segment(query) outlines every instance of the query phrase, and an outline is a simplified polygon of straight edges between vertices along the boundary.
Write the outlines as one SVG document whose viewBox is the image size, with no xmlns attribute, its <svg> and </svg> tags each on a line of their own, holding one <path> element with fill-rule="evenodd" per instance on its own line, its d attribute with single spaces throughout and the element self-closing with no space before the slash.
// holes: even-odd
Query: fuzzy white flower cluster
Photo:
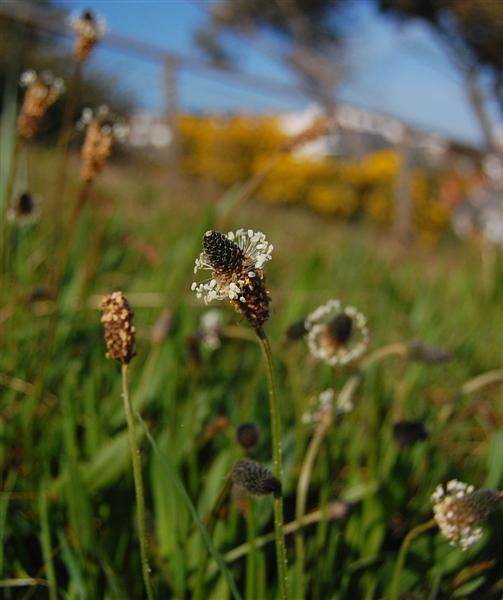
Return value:
<svg viewBox="0 0 503 600">
<path fill-rule="evenodd" d="M 69 25 L 77 35 L 80 35 L 96 41 L 104 37 L 107 31 L 107 25 L 104 18 L 88 11 L 81 13 L 75 13 L 69 16 Z"/>
<path fill-rule="evenodd" d="M 328 417 L 332 414 L 335 394 L 334 390 L 332 388 L 328 388 L 319 394 L 315 401 L 315 405 L 313 409 L 304 413 L 302 416 L 302 422 L 306 424 L 316 424 L 320 422 L 323 417 Z"/>
<path fill-rule="evenodd" d="M 200 337 L 201 343 L 210 350 L 215 350 L 221 346 L 221 336 L 220 338 L 221 329 L 224 323 L 222 311 L 214 309 L 216 310 L 208 310 L 201 316 L 199 330 L 198 332 Z"/>
<path fill-rule="evenodd" d="M 84 108 L 80 118 L 77 122 L 77 129 L 82 132 L 92 121 L 96 120 L 103 123 L 100 130 L 104 135 L 108 135 L 112 134 L 115 140 L 121 142 L 125 141 L 130 131 L 129 126 L 123 121 L 114 116 L 107 105 L 101 105 L 94 110 L 88 107 Z"/>
<path fill-rule="evenodd" d="M 312 355 L 326 362 L 331 366 L 346 365 L 361 357 L 367 351 L 369 343 L 369 332 L 366 317 L 353 306 L 344 307 L 339 299 L 331 299 L 325 304 L 318 307 L 305 319 L 305 328 L 307 332 L 307 342 Z M 347 341 L 338 344 L 329 331 L 328 324 L 339 315 L 344 315 L 350 319 L 352 324 L 352 333 Z"/>
<path fill-rule="evenodd" d="M 302 416 L 302 422 L 306 424 L 317 424 L 325 417 L 331 417 L 335 410 L 335 416 L 340 417 L 353 411 L 354 406 L 350 399 L 340 394 L 338 395 L 335 401 L 335 392 L 333 388 L 328 388 L 319 394 L 314 404 L 314 408 L 306 412 Z"/>
<path fill-rule="evenodd" d="M 475 489 L 473 485 L 469 485 L 454 479 L 448 482 L 445 487 L 439 484 L 432 495 L 431 499 L 434 504 L 433 509 L 435 519 L 442 533 L 453 546 L 459 545 L 463 551 L 478 542 L 482 536 L 482 528 L 471 521 L 467 516 L 465 506 L 467 497 L 474 493 Z"/>
<path fill-rule="evenodd" d="M 268 243 L 265 234 L 249 229 L 238 229 L 237 231 L 226 233 L 227 238 L 236 244 L 243 252 L 243 270 L 239 269 L 232 273 L 223 274 L 216 271 L 203 250 L 195 262 L 194 275 L 200 270 L 211 271 L 212 277 L 202 282 L 193 282 L 190 289 L 195 292 L 198 298 L 203 299 L 206 304 L 216 300 L 228 299 L 233 300 L 239 299 L 243 303 L 246 299 L 241 295 L 242 287 L 245 282 L 242 277 L 244 273 L 250 278 L 257 277 L 257 271 L 261 270 L 266 262 L 272 259 L 273 244 Z"/>
<path fill-rule="evenodd" d="M 46 70 L 42 71 L 38 76 L 34 69 L 28 69 L 21 74 L 19 82 L 22 87 L 28 87 L 37 82 L 41 83 L 49 91 L 59 96 L 65 92 L 65 84 L 62 78 L 54 77 L 50 71 Z"/>
</svg>

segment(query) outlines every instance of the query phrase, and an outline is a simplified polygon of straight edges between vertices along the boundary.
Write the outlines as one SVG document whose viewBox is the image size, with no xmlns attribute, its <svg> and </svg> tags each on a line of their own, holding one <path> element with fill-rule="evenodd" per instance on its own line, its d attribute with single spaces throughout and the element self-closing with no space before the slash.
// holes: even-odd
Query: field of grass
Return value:
<svg viewBox="0 0 503 600">
<path fill-rule="evenodd" d="M 203 185 L 172 180 L 163 170 L 138 162 L 110 166 L 93 188 L 73 238 L 58 305 L 44 296 L 79 186 L 77 157 L 71 161 L 68 189 L 62 206 L 54 204 L 57 156 L 50 149 L 34 148 L 29 155 L 29 188 L 43 196 L 41 220 L 30 226 L 9 229 L 9 260 L 0 291 L 0 462 L 2 470 L 0 501 L 0 596 L 4 598 L 137 599 L 144 597 L 133 485 L 119 366 L 106 358 L 98 305 L 102 295 L 121 289 L 134 309 L 138 351 L 130 366 L 131 397 L 150 433 L 138 422 L 155 598 L 196 598 L 198 568 L 208 550 L 177 483 L 181 480 L 201 519 L 206 523 L 225 478 L 245 452 L 236 441 L 236 427 L 248 421 L 260 426 L 260 439 L 251 457 L 268 466 L 272 460 L 266 375 L 254 334 L 228 303 L 215 303 L 224 320 L 221 345 L 213 350 L 199 343 L 198 330 L 206 308 L 190 290 L 193 266 L 207 228 L 233 230 L 242 227 L 263 231 L 274 246 L 273 259 L 266 267 L 272 314 L 265 328 L 272 344 L 279 394 L 283 443 L 285 524 L 304 539 L 306 597 L 326 600 L 390 598 L 392 573 L 401 543 L 409 531 L 432 518 L 431 495 L 437 485 L 455 477 L 479 487 L 503 488 L 502 392 L 495 372 L 494 384 L 463 386 L 468 380 L 501 367 L 503 340 L 503 271 L 498 260 L 481 263 L 479 247 L 450 239 L 436 247 L 397 248 L 384 232 L 324 219 L 300 208 L 275 208 L 250 201 L 224 221 L 225 206 L 232 194 L 217 202 Z M 435 527 L 412 542 L 399 583 L 403 599 L 499 598 L 503 595 L 502 508 L 487 521 L 482 541 L 465 552 L 451 546 Z M 330 368 L 312 358 L 304 341 L 287 341 L 286 328 L 332 297 L 355 306 L 368 317 L 371 339 L 369 356 L 384 347 L 417 340 L 449 350 L 452 360 L 439 365 L 410 360 L 403 352 L 364 364 Z M 219 514 L 212 538 L 244 599 L 259 600 L 278 597 L 272 497 L 233 497 Z M 306 494 L 306 513 L 314 517 L 304 527 L 296 520 L 297 484 L 318 426 L 303 419 L 314 399 L 326 388 L 352 393 L 353 411 L 331 420 L 319 441 Z M 228 583 L 214 557 L 210 557 L 200 597 L 216 600 L 231 598 Z M 392 435 L 394 421 L 421 420 L 430 436 L 409 446 L 398 446 Z M 287 534 L 289 598 L 299 600 L 298 560 L 293 534 Z M 152 329 L 163 314 L 170 327 Z"/>
</svg>

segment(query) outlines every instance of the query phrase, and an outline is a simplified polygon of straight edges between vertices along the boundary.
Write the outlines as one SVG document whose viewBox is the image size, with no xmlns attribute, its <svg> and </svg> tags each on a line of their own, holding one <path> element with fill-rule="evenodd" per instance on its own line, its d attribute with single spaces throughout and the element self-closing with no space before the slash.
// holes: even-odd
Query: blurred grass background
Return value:
<svg viewBox="0 0 503 600">
<path fill-rule="evenodd" d="M 44 297 L 44 289 L 79 184 L 76 157 L 70 163 L 68 194 L 59 213 L 51 205 L 57 156 L 53 149 L 32 146 L 29 157 L 30 186 L 44 199 L 40 222 L 12 230 L 11 268 L 4 276 L 0 311 L 1 456 L 3 486 L 0 497 L 0 583 L 4 598 L 46 597 L 46 585 L 56 586 L 61 598 L 140 598 L 142 591 L 134 514 L 134 497 L 117 365 L 106 360 L 97 304 L 102 295 L 121 288 L 134 306 L 139 351 L 131 366 L 132 397 L 161 449 L 176 467 L 202 517 L 209 512 L 224 478 L 243 452 L 234 439 L 238 424 L 253 420 L 262 430 L 254 458 L 267 464 L 271 461 L 266 385 L 258 348 L 231 307 L 221 305 L 226 324 L 221 347 L 212 351 L 193 342 L 205 309 L 190 291 L 193 262 L 200 251 L 202 233 L 221 222 L 222 203 L 210 198 L 197 183 L 166 181 L 166 174 L 142 161 L 111 165 L 93 189 L 75 237 L 64 283 L 53 351 L 46 347 L 55 303 Z M 479 486 L 503 486 L 501 389 L 495 384 L 468 396 L 459 392 L 464 381 L 501 366 L 502 263 L 495 259 L 481 272 L 480 248 L 448 239 L 434 246 L 400 247 L 373 226 L 330 221 L 300 206 L 278 207 L 247 202 L 228 226 L 263 230 L 276 248 L 267 272 L 273 312 L 267 327 L 273 346 L 280 391 L 284 443 L 286 523 L 294 519 L 296 482 L 313 426 L 301 422 L 313 398 L 330 385 L 339 391 L 355 369 L 330 369 L 314 362 L 304 342 L 286 343 L 285 328 L 333 296 L 368 315 L 372 349 L 415 338 L 450 350 L 452 361 L 435 367 L 395 357 L 369 368 L 355 394 L 355 410 L 331 426 L 317 459 L 308 496 L 308 510 L 325 509 L 334 499 L 350 503 L 349 516 L 342 521 L 324 520 L 305 529 L 309 596 L 315 598 L 385 598 L 396 553 L 405 533 L 431 516 L 430 495 L 437 484 L 454 476 Z M 482 543 L 465 553 L 450 548 L 438 532 L 419 539 L 409 553 L 402 587 L 416 598 L 501 597 L 501 519 L 493 518 Z M 155 583 L 159 597 L 191 598 L 202 541 L 159 460 L 140 430 Z M 276 597 L 273 543 L 258 549 L 254 581 L 247 580 L 244 558 L 228 563 L 242 591 L 248 599 Z M 214 539 L 223 554 L 247 540 L 246 521 L 235 503 L 218 525 Z M 397 447 L 392 435 L 392 423 L 400 419 L 422 420 L 431 437 L 408 448 Z M 272 531 L 272 500 L 251 498 L 258 536 Z M 228 597 L 227 586 L 217 570 L 210 567 L 205 597 L 219 599 Z M 165 309 L 171 312 L 171 325 L 164 340 L 153 341 L 152 328 Z M 293 539 L 288 538 L 291 596 L 295 598 Z M 14 588 L 12 580 L 26 580 L 30 585 Z"/>
</svg>

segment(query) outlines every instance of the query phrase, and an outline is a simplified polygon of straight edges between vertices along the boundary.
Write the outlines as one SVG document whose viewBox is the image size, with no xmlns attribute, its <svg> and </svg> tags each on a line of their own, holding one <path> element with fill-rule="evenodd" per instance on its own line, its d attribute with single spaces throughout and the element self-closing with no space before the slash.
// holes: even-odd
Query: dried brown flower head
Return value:
<svg viewBox="0 0 503 600">
<path fill-rule="evenodd" d="M 232 470 L 231 477 L 233 483 L 240 488 L 250 494 L 255 495 L 265 495 L 271 493 L 276 495 L 281 493 L 281 484 L 278 480 L 268 469 L 252 459 L 246 458 L 237 462 Z"/>
<path fill-rule="evenodd" d="M 105 338 L 107 349 L 106 358 L 117 360 L 122 364 L 128 364 L 135 355 L 135 328 L 133 322 L 133 312 L 130 307 L 127 300 L 119 290 L 103 298 L 100 307 L 103 313 L 101 320 L 104 326 Z"/>
<path fill-rule="evenodd" d="M 20 80 L 21 86 L 26 87 L 26 91 L 20 115 L 18 119 L 17 130 L 19 136 L 25 139 L 30 139 L 36 134 L 39 129 L 41 120 L 48 110 L 58 99 L 64 91 L 64 84 L 62 79 L 55 78 L 48 72 L 44 72 L 38 75 L 32 69 L 23 73 Z"/>
<path fill-rule="evenodd" d="M 74 48 L 74 55 L 76 60 L 81 63 L 85 62 L 96 43 L 103 37 L 106 31 L 106 24 L 104 20 L 97 17 L 92 11 L 84 11 L 81 15 L 73 19 L 71 23 L 72 27 L 77 35 L 77 37 Z"/>
<path fill-rule="evenodd" d="M 194 271 L 203 270 L 211 271 L 211 278 L 201 283 L 193 282 L 192 288 L 199 298 L 204 298 L 205 304 L 215 300 L 228 299 L 239 313 L 256 329 L 260 329 L 269 317 L 269 307 L 270 299 L 265 284 L 265 277 L 261 267 L 271 258 L 273 246 L 268 243 L 263 233 L 240 229 L 235 232 L 230 232 L 226 235 L 211 229 L 205 233 L 203 240 L 203 251 L 196 261 Z"/>
</svg>

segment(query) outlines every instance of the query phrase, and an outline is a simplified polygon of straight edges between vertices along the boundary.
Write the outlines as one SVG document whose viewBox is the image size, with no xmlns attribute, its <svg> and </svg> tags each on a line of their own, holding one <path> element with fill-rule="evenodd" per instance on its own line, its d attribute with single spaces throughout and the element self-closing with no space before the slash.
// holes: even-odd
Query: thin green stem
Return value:
<svg viewBox="0 0 503 600">
<path fill-rule="evenodd" d="M 250 549 L 246 558 L 246 570 L 245 593 L 246 600 L 256 600 L 256 594 L 257 562 L 257 556 L 255 540 L 256 536 L 256 525 L 253 498 L 250 498 L 247 516 L 247 539 Z"/>
<path fill-rule="evenodd" d="M 128 364 L 122 364 L 121 368 L 122 382 L 122 392 L 127 421 L 129 441 L 130 446 L 136 497 L 138 529 L 143 577 L 148 600 L 153 600 L 154 596 L 150 576 L 151 571 L 148 560 L 148 548 L 145 515 L 145 504 L 140 459 L 140 452 L 138 446 L 134 429 L 133 411 L 129 393 L 128 378 Z"/>
<path fill-rule="evenodd" d="M 227 582 L 232 595 L 235 600 L 241 600 L 241 596 L 238 590 L 230 572 L 225 563 L 221 555 L 215 547 L 206 527 L 201 520 L 193 503 L 182 482 L 170 460 L 168 455 L 160 450 L 147 426 L 139 414 L 135 413 L 137 419 L 142 427 L 147 438 L 159 459 L 176 491 L 178 492 L 186 507 L 190 513 L 198 529 L 210 552 Z"/>
<path fill-rule="evenodd" d="M 255 329 L 260 343 L 266 369 L 269 392 L 269 401 L 271 424 L 273 461 L 273 471 L 276 478 L 283 484 L 283 480 L 280 413 L 274 373 L 273 359 L 269 342 L 265 333 L 262 328 Z M 276 552 L 279 586 L 280 596 L 281 600 L 286 600 L 288 595 L 287 590 L 287 564 L 284 531 L 283 506 L 282 493 L 274 495 L 274 515 Z"/>
<path fill-rule="evenodd" d="M 329 520 L 340 520 L 345 518 L 348 513 L 348 506 L 345 502 L 334 501 L 327 505 L 323 510 L 319 509 L 304 515 L 301 521 L 295 520 L 285 524 L 284 531 L 286 536 L 296 532 L 298 529 L 306 527 L 315 523 L 318 523 L 324 519 Z M 229 563 L 237 561 L 251 552 L 252 548 L 251 543 L 247 542 L 234 548 L 226 553 L 223 558 Z M 273 532 L 255 538 L 253 542 L 255 550 L 262 548 L 275 540 L 275 534 Z M 212 563 L 209 568 L 209 576 L 214 575 L 217 569 L 216 563 Z"/>
<path fill-rule="evenodd" d="M 41 527 L 41 542 L 47 580 L 49 587 L 49 596 L 50 600 L 58 600 L 56 573 L 54 564 L 50 531 L 49 511 L 46 482 L 44 482 L 39 493 L 39 508 Z"/>
<path fill-rule="evenodd" d="M 59 258 L 54 271 L 51 286 L 54 298 L 57 301 L 59 297 L 62 283 L 65 273 L 70 255 L 75 234 L 82 210 L 87 201 L 91 187 L 92 180 L 85 180 L 78 195 L 71 214 L 65 233 L 61 248 L 62 248 Z"/>
<path fill-rule="evenodd" d="M 390 600 L 398 600 L 400 589 L 400 581 L 402 572 L 409 547 L 414 540 L 423 533 L 436 526 L 437 524 L 434 518 L 412 529 L 405 537 L 399 551 L 397 560 L 395 564 L 390 591 Z"/>
<path fill-rule="evenodd" d="M 3 211 L 1 221 L 1 229 L 0 242 L 1 246 L 0 251 L 3 272 L 7 274 L 9 259 L 9 243 L 8 236 L 9 231 L 8 224 L 8 212 L 12 202 L 12 198 L 17 171 L 19 155 L 23 144 L 23 139 L 18 135 L 16 135 L 10 167 L 5 192 Z"/>
<path fill-rule="evenodd" d="M 323 439 L 331 422 L 330 415 L 324 415 L 317 427 L 308 447 L 301 469 L 297 487 L 296 500 L 296 521 L 301 522 L 305 514 L 307 494 L 315 459 L 318 453 Z M 296 565 L 297 569 L 297 580 L 296 584 L 297 592 L 299 598 L 304 598 L 305 594 L 305 548 L 303 532 L 298 529 L 295 534 Z"/>
<path fill-rule="evenodd" d="M 228 477 L 227 477 L 217 498 L 212 509 L 206 524 L 206 528 L 209 536 L 213 538 L 215 527 L 221 510 L 228 498 L 232 487 L 232 480 Z M 203 549 L 203 555 L 200 560 L 197 576 L 194 597 L 195 600 L 203 600 L 204 584 L 206 574 L 209 554 L 206 545 Z"/>
<path fill-rule="evenodd" d="M 61 158 L 58 167 L 55 192 L 56 198 L 55 204 L 56 210 L 60 210 L 64 200 L 67 180 L 69 149 L 73 131 L 73 124 L 79 92 L 81 76 L 82 63 L 76 62 L 70 84 L 63 117 L 62 129 L 60 137 L 58 141 L 58 145 L 61 150 Z"/>
</svg>

